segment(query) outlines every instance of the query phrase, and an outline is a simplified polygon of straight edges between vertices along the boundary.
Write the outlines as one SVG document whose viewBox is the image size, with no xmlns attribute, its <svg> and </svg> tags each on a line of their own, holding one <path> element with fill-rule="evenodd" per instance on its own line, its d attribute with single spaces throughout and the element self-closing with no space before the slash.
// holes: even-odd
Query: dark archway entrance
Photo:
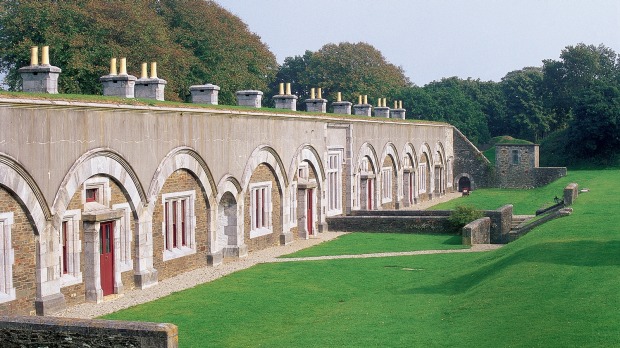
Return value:
<svg viewBox="0 0 620 348">
<path fill-rule="evenodd" d="M 469 178 L 464 176 L 465 177 L 461 177 L 458 182 L 458 191 L 461 192 L 465 189 L 467 189 L 467 191 L 471 191 L 471 183 Z"/>
</svg>

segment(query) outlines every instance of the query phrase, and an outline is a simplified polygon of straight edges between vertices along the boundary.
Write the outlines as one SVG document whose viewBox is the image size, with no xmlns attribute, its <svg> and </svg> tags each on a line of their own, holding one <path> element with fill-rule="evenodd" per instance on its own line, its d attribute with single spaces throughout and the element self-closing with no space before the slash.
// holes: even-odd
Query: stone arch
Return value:
<svg viewBox="0 0 620 348">
<path fill-rule="evenodd" d="M 271 147 L 267 145 L 260 145 L 253 151 L 248 160 L 244 169 L 241 181 L 241 186 L 243 190 L 244 200 L 247 193 L 249 195 L 251 177 L 261 164 L 263 164 L 268 167 L 274 177 L 276 185 L 278 186 L 277 191 L 279 193 L 280 207 L 278 212 L 280 220 L 281 229 L 280 240 L 280 244 L 284 245 L 292 242 L 293 237 L 289 230 L 289 224 L 285 223 L 289 220 L 289 181 L 283 162 L 277 152 Z M 245 222 L 245 216 L 248 212 L 244 212 L 244 224 Z"/>
<path fill-rule="evenodd" d="M 247 247 L 244 242 L 244 225 L 243 220 L 244 202 L 241 185 L 232 175 L 227 175 L 222 178 L 218 184 L 218 193 L 217 195 L 218 209 L 216 241 L 217 247 L 223 249 L 224 257 L 242 257 L 247 256 Z"/>
<path fill-rule="evenodd" d="M 307 238 L 316 231 L 322 232 L 327 228 L 324 211 L 327 209 L 327 200 L 322 198 L 327 195 L 327 188 L 324 184 L 326 180 L 325 169 L 320 155 L 312 145 L 306 143 L 299 146 L 291 161 L 289 168 L 289 198 L 288 203 L 289 228 L 298 228 L 298 233 L 301 238 Z M 299 166 L 305 162 L 308 164 L 313 174 L 313 184 L 307 182 L 301 183 L 298 177 L 298 182 L 294 182 L 295 178 L 298 174 Z"/>
<path fill-rule="evenodd" d="M 435 146 L 434 153 L 433 169 L 434 187 L 433 193 L 437 195 L 444 195 L 447 187 L 447 178 L 446 173 L 447 161 L 445 155 L 445 151 L 442 143 L 438 141 Z"/>
<path fill-rule="evenodd" d="M 146 201 L 146 196 L 142 186 L 134 170 L 122 156 L 113 150 L 106 148 L 98 148 L 89 151 L 82 155 L 72 166 L 61 183 L 60 188 L 54 200 L 52 211 L 54 214 L 54 226 L 57 230 L 61 219 L 71 199 L 80 186 L 89 178 L 95 175 L 102 175 L 107 176 L 115 180 L 127 198 L 132 208 L 133 214 L 138 217 L 143 208 Z"/>
<path fill-rule="evenodd" d="M 423 200 L 432 199 L 432 194 L 434 190 L 434 157 L 432 152 L 428 143 L 423 143 L 420 148 L 418 155 L 418 164 L 419 168 L 418 173 L 418 191 L 419 197 Z M 423 167 L 424 162 L 425 166 Z"/>
<path fill-rule="evenodd" d="M 417 186 L 417 174 L 418 160 L 415 149 L 411 143 L 406 143 L 402 152 L 403 153 L 402 160 L 402 185 L 403 203 L 405 207 L 414 205 L 418 197 Z M 410 166 L 405 167 L 405 163 L 409 163 Z"/>
<path fill-rule="evenodd" d="M 382 167 L 388 157 L 391 158 L 393 174 L 392 175 L 391 184 L 389 189 L 391 192 L 390 194 L 392 197 L 389 208 L 400 208 L 400 203 L 402 196 L 402 163 L 398 154 L 398 152 L 395 146 L 392 142 L 387 142 L 384 147 L 382 153 L 379 163 Z M 382 187 L 381 188 L 382 196 L 385 189 L 383 186 L 384 181 L 382 168 L 381 170 L 377 172 L 381 174 L 381 178 L 380 182 Z M 381 203 L 384 204 L 382 197 Z"/>
<path fill-rule="evenodd" d="M 461 173 L 457 175 L 456 175 L 453 181 L 457 184 L 457 188 L 459 192 L 462 192 L 462 188 L 460 187 L 459 183 L 461 179 L 465 178 L 470 181 L 469 182 L 470 185 L 469 188 L 470 191 L 475 189 L 476 185 L 474 178 L 468 173 Z"/>
<path fill-rule="evenodd" d="M 274 149 L 267 145 L 263 145 L 256 148 L 252 153 L 245 166 L 241 182 L 241 186 L 243 190 L 247 190 L 251 175 L 261 163 L 264 163 L 271 167 L 275 175 L 277 181 L 284 195 L 285 188 L 290 184 L 282 161 L 280 157 Z"/>
<path fill-rule="evenodd" d="M 207 256 L 208 264 L 215 265 L 222 262 L 222 254 L 216 243 L 217 237 L 215 233 L 216 229 L 216 196 L 217 189 L 212 175 L 206 163 L 196 151 L 188 147 L 182 146 L 171 150 L 163 159 L 154 174 L 149 187 L 148 196 L 147 217 L 151 219 L 158 203 L 158 197 L 168 178 L 176 172 L 180 170 L 185 170 L 191 174 L 198 183 L 200 187 L 204 190 L 203 197 L 207 207 L 207 238 Z"/>
<path fill-rule="evenodd" d="M 0 184 L 10 190 L 17 196 L 27 215 L 34 229 L 35 234 L 40 235 L 44 234 L 47 222 L 53 216 L 40 189 L 34 180 L 30 175 L 16 160 L 5 154 L 0 154 Z"/>
<path fill-rule="evenodd" d="M 354 182 L 355 188 L 355 196 L 356 202 L 355 206 L 361 209 L 374 210 L 378 206 L 377 202 L 380 202 L 375 177 L 379 168 L 378 158 L 375 150 L 371 144 L 366 141 L 359 149 L 355 162 Z M 362 173 L 362 169 L 361 167 L 365 158 L 369 159 L 369 164 L 372 168 L 370 173 Z"/>
<path fill-rule="evenodd" d="M 168 153 L 161 162 L 153 176 L 149 187 L 148 196 L 148 210 L 149 216 L 152 215 L 158 195 L 166 180 L 171 174 L 180 169 L 185 169 L 192 173 L 196 178 L 205 191 L 205 199 L 211 209 L 215 204 L 215 194 L 217 190 L 213 177 L 206 163 L 198 153 L 189 147 L 178 147 Z"/>
</svg>

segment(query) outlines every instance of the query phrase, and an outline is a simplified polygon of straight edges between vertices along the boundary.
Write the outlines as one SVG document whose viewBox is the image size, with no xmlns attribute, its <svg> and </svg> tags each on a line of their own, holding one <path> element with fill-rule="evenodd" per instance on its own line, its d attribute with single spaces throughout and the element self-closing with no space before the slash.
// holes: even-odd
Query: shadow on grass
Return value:
<svg viewBox="0 0 620 348">
<path fill-rule="evenodd" d="M 462 293 L 483 282 L 487 279 L 503 271 L 509 266 L 513 266 L 525 263 L 542 263 L 583 267 L 620 266 L 620 240 L 604 241 L 586 240 L 582 241 L 543 243 L 527 247 L 502 258 L 490 262 L 474 271 L 455 278 L 450 279 L 437 285 L 422 287 L 415 287 L 404 291 L 408 293 L 444 294 L 448 295 Z"/>
<path fill-rule="evenodd" d="M 442 244 L 445 245 L 461 245 L 462 243 L 462 236 L 460 235 L 452 235 L 451 237 L 445 240 Z"/>
</svg>

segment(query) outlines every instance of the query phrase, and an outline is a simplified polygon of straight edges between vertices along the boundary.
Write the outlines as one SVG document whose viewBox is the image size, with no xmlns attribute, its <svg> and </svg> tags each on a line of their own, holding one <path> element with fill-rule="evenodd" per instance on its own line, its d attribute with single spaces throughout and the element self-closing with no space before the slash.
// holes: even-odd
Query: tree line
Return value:
<svg viewBox="0 0 620 348">
<path fill-rule="evenodd" d="M 550 143 L 549 150 L 563 159 L 597 159 L 608 162 L 620 154 L 620 65 L 617 53 L 603 45 L 579 44 L 562 49 L 559 60 L 544 60 L 539 67 L 528 67 L 507 73 L 499 82 L 449 77 L 421 86 L 414 85 L 401 68 L 389 63 L 377 49 L 366 43 L 330 43 L 315 52 L 307 51 L 301 55 L 286 58 L 281 66 L 267 47 L 241 20 L 212 1 L 194 0 L 66 0 L 3 0 L 0 4 L 0 72 L 7 73 L 6 82 L 11 90 L 19 90 L 21 82 L 17 69 L 29 64 L 29 47 L 37 45 L 50 45 L 53 64 L 64 69 L 58 85 L 62 93 L 102 94 L 98 78 L 108 73 L 110 57 L 127 57 L 130 73 L 137 75 L 141 62 L 159 61 L 159 75 L 168 80 L 166 100 L 189 101 L 189 85 L 212 83 L 220 85 L 220 104 L 235 104 L 235 90 L 255 89 L 265 92 L 264 105 L 269 106 L 280 82 L 290 82 L 302 105 L 312 87 L 321 87 L 325 98 L 334 101 L 337 92 L 341 92 L 344 99 L 357 104 L 358 95 L 368 95 L 370 104 L 380 98 L 402 101 L 409 118 L 448 122 L 456 126 L 477 145 L 484 145 L 494 137 L 506 135 L 543 144 Z"/>
</svg>

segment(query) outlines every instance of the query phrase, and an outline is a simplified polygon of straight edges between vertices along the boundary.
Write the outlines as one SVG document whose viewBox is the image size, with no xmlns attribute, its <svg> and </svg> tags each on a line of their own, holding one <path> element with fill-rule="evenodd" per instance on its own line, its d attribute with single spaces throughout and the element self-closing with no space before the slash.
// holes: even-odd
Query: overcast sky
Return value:
<svg viewBox="0 0 620 348">
<path fill-rule="evenodd" d="M 498 81 L 508 72 L 528 66 L 542 66 L 542 59 L 558 59 L 562 48 L 582 42 L 596 45 L 603 44 L 620 54 L 620 0 L 361 0 L 314 0 L 310 1 L 290 0 L 214 0 L 241 19 L 269 46 L 280 64 L 287 57 L 303 54 L 307 50 L 315 51 L 328 43 L 365 41 L 381 51 L 388 61 L 403 68 L 407 76 L 416 84 L 422 86 L 432 81 L 451 76 Z"/>
</svg>

